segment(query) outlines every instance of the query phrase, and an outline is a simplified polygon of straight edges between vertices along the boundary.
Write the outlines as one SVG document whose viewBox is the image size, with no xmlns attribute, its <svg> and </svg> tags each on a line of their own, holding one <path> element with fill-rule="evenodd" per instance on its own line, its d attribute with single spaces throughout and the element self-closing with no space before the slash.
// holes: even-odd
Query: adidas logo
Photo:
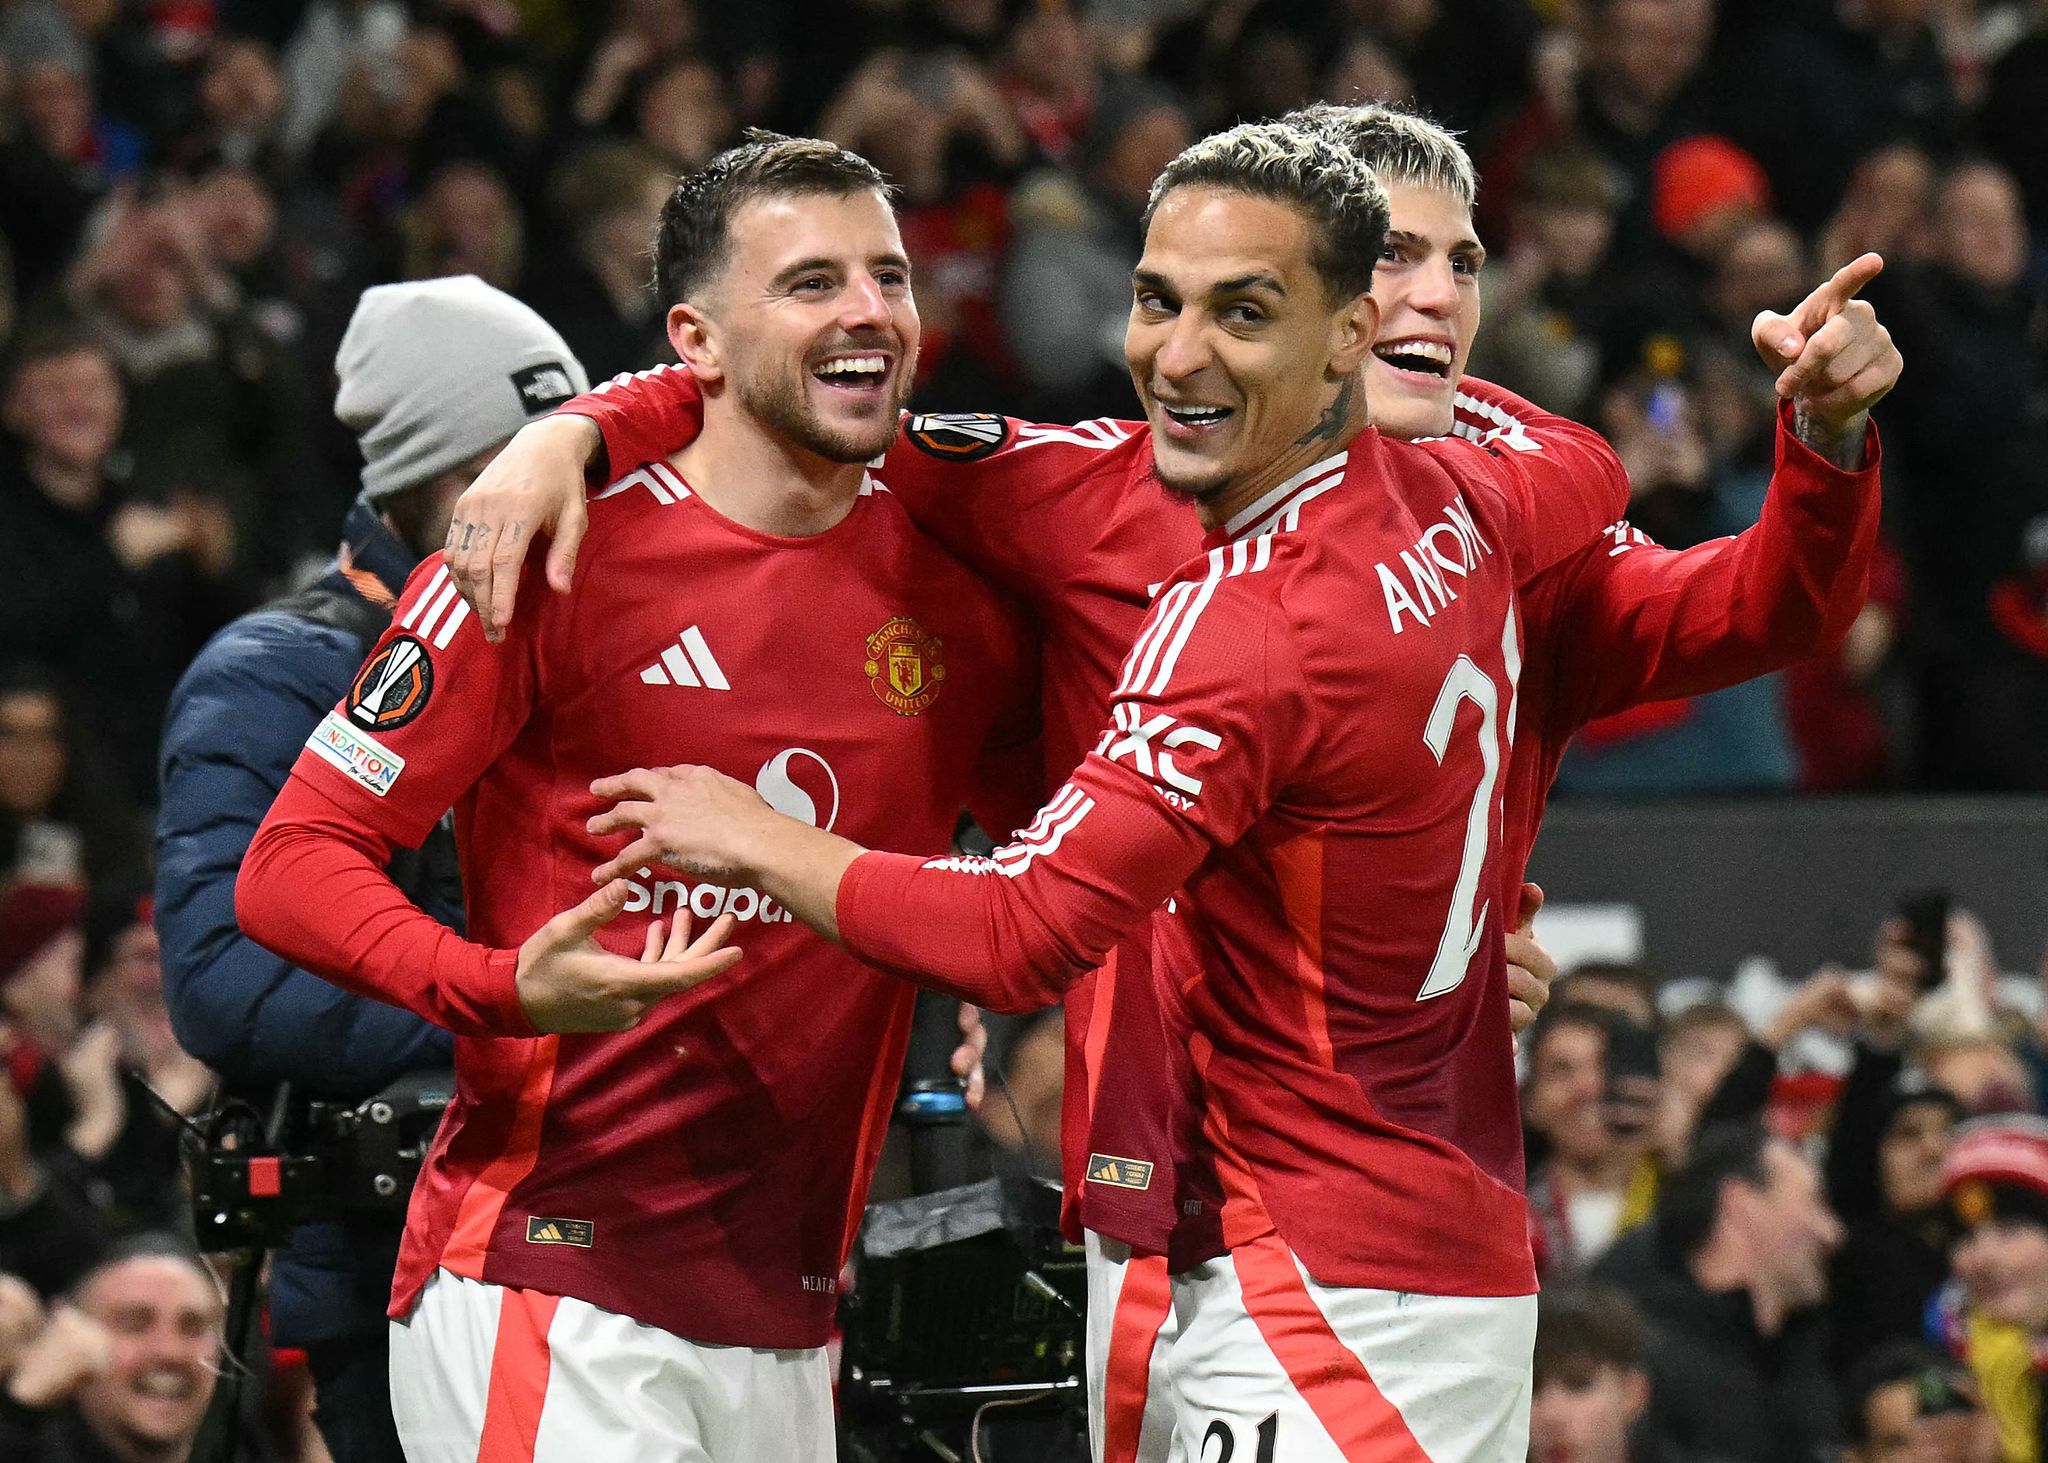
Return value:
<svg viewBox="0 0 2048 1463">
<path fill-rule="evenodd" d="M 730 683 L 709 648 L 700 629 L 693 625 L 680 633 L 675 644 L 668 646 L 662 653 L 658 662 L 640 671 L 640 680 L 649 685 L 701 687 L 718 691 L 731 690 Z"/>
<path fill-rule="evenodd" d="M 1088 1182 L 1141 1191 L 1148 1189 L 1152 1180 L 1154 1164 L 1145 1161 L 1100 1154 L 1090 1154 L 1085 1175 Z"/>
<path fill-rule="evenodd" d="M 525 1240 L 530 1244 L 561 1245 L 590 1249 L 594 1244 L 594 1226 L 588 1220 L 528 1216 Z"/>
</svg>

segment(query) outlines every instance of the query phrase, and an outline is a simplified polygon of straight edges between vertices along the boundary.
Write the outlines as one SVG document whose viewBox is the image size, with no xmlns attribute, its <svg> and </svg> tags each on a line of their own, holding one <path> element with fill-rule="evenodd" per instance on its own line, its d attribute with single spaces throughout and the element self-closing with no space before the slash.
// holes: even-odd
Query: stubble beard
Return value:
<svg viewBox="0 0 2048 1463">
<path fill-rule="evenodd" d="M 772 433 L 825 460 L 845 465 L 864 464 L 884 454 L 893 442 L 905 393 L 901 383 L 909 379 L 911 362 L 899 359 L 892 380 L 893 400 L 871 425 L 844 430 L 826 423 L 810 402 L 806 372 L 799 366 L 795 373 L 749 373 L 735 382 L 737 403 Z"/>
</svg>

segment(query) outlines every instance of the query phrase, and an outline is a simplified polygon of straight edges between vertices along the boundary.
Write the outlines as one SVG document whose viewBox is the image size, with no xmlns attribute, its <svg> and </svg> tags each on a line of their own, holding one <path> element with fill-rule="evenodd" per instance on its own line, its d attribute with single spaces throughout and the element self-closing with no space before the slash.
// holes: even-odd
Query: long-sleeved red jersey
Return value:
<svg viewBox="0 0 2048 1463">
<path fill-rule="evenodd" d="M 1777 669 L 1834 643 L 1861 606 L 1879 510 L 1876 432 L 1861 472 L 1841 473 L 1780 430 L 1777 468 L 1761 522 L 1743 535 L 1680 552 L 1658 548 L 1621 523 L 1523 585 L 1524 666 L 1517 712 L 1521 732 L 1508 759 L 1500 910 L 1511 915 L 1555 770 L 1572 734 L 1588 720 L 1637 701 L 1714 689 Z M 1143 424 L 1111 421 L 1049 427 L 978 415 L 911 418 L 880 470 L 917 521 L 983 573 L 1019 592 L 1044 624 L 1046 763 L 1051 784 L 1072 770 L 1103 722 L 1122 653 L 1141 623 L 1152 592 L 1197 542 L 1193 516 L 1164 497 L 1153 477 Z M 1183 1256 L 1203 1253 L 1215 1218 L 1199 1193 L 1176 1196 L 1174 1155 L 1191 1118 L 1192 1070 L 1178 989 L 1155 991 L 1150 936 L 1130 940 L 1066 992 L 1067 1090 L 1062 1136 L 1069 1220 L 1157 1251 L 1181 1222 Z M 563 408 L 594 419 L 615 464 L 672 451 L 697 431 L 698 395 L 688 372 L 670 366 L 613 381 Z M 1468 378 L 1459 397 L 1458 434 L 1474 439 L 1493 434 L 1512 451 L 1539 452 L 1562 424 L 1508 392 Z M 1161 931 L 1161 980 L 1192 964 L 1182 927 Z"/>
<path fill-rule="evenodd" d="M 947 848 L 977 754 L 1006 707 L 1036 719 L 1029 646 L 989 589 L 911 525 L 893 497 L 867 485 L 844 522 L 814 537 L 781 540 L 738 526 L 709 507 L 662 462 L 621 476 L 592 507 L 592 564 L 566 599 L 529 582 L 526 611 L 503 645 L 487 646 L 436 555 L 418 571 L 353 690 L 316 732 L 247 854 L 237 910 L 252 937 L 355 991 L 409 1007 L 457 1031 L 457 1093 L 415 1189 L 394 1287 L 393 1314 L 403 1314 L 433 1269 L 584 1300 L 700 1342 L 781 1348 L 823 1345 L 831 1329 L 837 1284 L 895 1096 L 913 991 L 815 936 L 767 899 L 642 869 L 602 945 L 636 954 L 654 916 L 735 914 L 746 959 L 732 974 L 656 1006 L 632 1032 L 536 1037 L 514 991 L 515 949 L 551 916 L 589 896 L 591 872 L 618 844 L 586 833 L 591 780 L 636 766 L 702 761 L 748 782 L 781 811 L 879 846 L 930 853 Z M 470 941 L 460 940 L 410 905 L 382 872 L 391 845 L 415 843 L 452 807 L 463 864 Z"/>
</svg>

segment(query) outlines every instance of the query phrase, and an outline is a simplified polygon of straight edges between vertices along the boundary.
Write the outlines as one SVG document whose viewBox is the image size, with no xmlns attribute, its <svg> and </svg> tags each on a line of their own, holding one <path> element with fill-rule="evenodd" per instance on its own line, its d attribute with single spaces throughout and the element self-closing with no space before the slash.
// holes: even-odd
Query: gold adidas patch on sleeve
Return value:
<svg viewBox="0 0 2048 1463">
<path fill-rule="evenodd" d="M 1152 1180 L 1154 1165 L 1145 1161 L 1091 1153 L 1087 1165 L 1087 1181 L 1140 1191 L 1148 1190 Z"/>
<path fill-rule="evenodd" d="M 594 1245 L 594 1225 L 588 1220 L 528 1216 L 526 1242 L 533 1244 L 551 1244 L 568 1245 L 587 1249 Z"/>
</svg>

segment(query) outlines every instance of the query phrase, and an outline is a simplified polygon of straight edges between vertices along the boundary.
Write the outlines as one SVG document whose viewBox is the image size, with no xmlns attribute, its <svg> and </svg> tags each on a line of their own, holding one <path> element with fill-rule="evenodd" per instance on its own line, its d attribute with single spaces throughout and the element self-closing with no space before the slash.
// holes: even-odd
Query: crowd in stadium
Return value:
<svg viewBox="0 0 2048 1463">
<path fill-rule="evenodd" d="M 160 730 L 173 687 L 209 636 L 331 559 L 364 459 L 334 411 L 336 350 L 366 286 L 468 273 L 525 301 L 559 331 L 594 381 L 672 359 L 648 262 L 652 222 L 673 181 L 759 126 L 828 138 L 867 155 L 892 179 L 925 327 L 915 406 L 1060 421 L 1135 414 L 1121 347 L 1141 211 L 1157 171 L 1203 132 L 1325 99 L 1409 102 L 1460 130 L 1479 169 L 1485 322 L 1470 370 L 1603 432 L 1630 471 L 1632 523 L 1677 548 L 1754 523 L 1769 474 L 1777 404 L 1748 329 L 1866 250 L 1887 262 L 1867 291 L 1907 362 L 1881 409 L 1885 532 L 1867 603 L 1838 652 L 1760 682 L 1597 722 L 1563 764 L 1561 795 L 2048 790 L 2048 251 L 2048 4 L 1965 0 L 765 0 L 715 6 L 691 0 L 0 0 L 0 821 L 0 1458 L 181 1460 L 214 1386 L 212 1277 L 172 1237 L 188 1228 L 172 1126 L 143 1083 L 188 1115 L 210 1104 L 216 1080 L 171 1034 L 150 903 Z M 1548 1463 L 1811 1459 L 1842 1445 L 1866 1463 L 2044 1458 L 2040 1347 L 2048 1343 L 2048 1129 L 2017 1120 L 1952 1151 L 1963 1118 L 2040 1112 L 2048 1092 L 2048 1030 L 2038 993 L 2001 980 L 1977 925 L 1952 915 L 1939 971 L 1899 920 L 1875 930 L 1871 971 L 1815 975 L 1777 1012 L 1664 1008 L 1645 969 L 1567 971 L 1522 1050 L 1534 1241 L 1545 1285 L 1531 1454 Z M 1058 1152 L 1058 1015 L 996 1032 L 1014 1097 L 985 1115 L 997 1145 Z M 320 1459 L 300 1357 L 280 1349 L 250 1397 L 249 1456 Z"/>
</svg>

